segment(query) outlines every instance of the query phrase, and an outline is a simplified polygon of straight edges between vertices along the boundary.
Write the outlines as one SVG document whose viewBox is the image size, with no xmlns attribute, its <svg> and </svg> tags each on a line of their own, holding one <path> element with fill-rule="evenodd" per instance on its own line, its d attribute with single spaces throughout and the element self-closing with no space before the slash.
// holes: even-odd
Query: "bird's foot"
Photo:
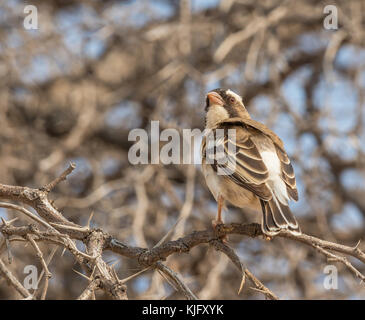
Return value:
<svg viewBox="0 0 365 320">
<path fill-rule="evenodd" d="M 212 225 L 214 230 L 216 230 L 217 226 L 220 225 L 224 224 L 222 220 L 218 220 L 214 219 L 213 221 L 212 219 Z"/>
<path fill-rule="evenodd" d="M 222 220 L 212 220 L 212 226 L 215 232 L 217 231 L 217 227 L 220 225 L 224 224 Z M 222 235 L 224 236 L 220 236 L 220 238 L 224 244 L 228 245 L 228 236 L 226 235 Z"/>
</svg>

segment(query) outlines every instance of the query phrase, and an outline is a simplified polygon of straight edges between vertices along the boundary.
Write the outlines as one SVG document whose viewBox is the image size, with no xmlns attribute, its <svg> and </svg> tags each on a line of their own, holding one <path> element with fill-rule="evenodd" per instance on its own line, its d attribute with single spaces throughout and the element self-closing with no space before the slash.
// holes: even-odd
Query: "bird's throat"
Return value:
<svg viewBox="0 0 365 320">
<path fill-rule="evenodd" d="M 214 105 L 210 106 L 206 114 L 206 127 L 207 129 L 211 129 L 215 128 L 218 123 L 225 120 L 230 118 L 230 116 L 227 110 L 222 106 L 217 105 Z"/>
</svg>

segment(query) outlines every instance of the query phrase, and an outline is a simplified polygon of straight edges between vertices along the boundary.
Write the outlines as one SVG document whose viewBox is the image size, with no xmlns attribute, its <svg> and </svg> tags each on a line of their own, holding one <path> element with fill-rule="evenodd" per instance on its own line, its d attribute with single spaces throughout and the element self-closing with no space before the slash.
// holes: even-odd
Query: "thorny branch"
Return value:
<svg viewBox="0 0 365 320">
<path fill-rule="evenodd" d="M 243 267 L 239 258 L 233 249 L 220 240 L 225 235 L 235 234 L 255 238 L 263 235 L 259 224 L 255 223 L 247 224 L 240 224 L 236 223 L 219 225 L 215 231 L 211 230 L 195 231 L 176 240 L 161 241 L 151 249 L 131 246 L 116 239 L 103 230 L 80 226 L 70 222 L 54 207 L 49 203 L 48 194 L 55 186 L 66 178 L 67 174 L 71 173 L 74 167 L 72 164 L 61 176 L 43 188 L 39 189 L 9 186 L 0 184 L 0 199 L 15 200 L 25 205 L 29 205 L 35 209 L 39 217 L 20 206 L 2 202 L 0 206 L 9 209 L 13 209 L 23 214 L 39 225 L 31 224 L 20 226 L 13 226 L 15 219 L 7 222 L 3 219 L 0 232 L 8 242 L 7 250 L 10 250 L 9 243 L 16 241 L 29 241 L 42 265 L 45 275 L 41 299 L 45 299 L 51 274 L 37 242 L 53 243 L 69 250 L 79 264 L 89 273 L 86 277 L 89 281 L 87 288 L 80 294 L 79 299 L 86 299 L 93 298 L 96 290 L 102 290 L 115 299 L 127 299 L 127 288 L 125 284 L 129 279 L 119 280 L 114 268 L 103 260 L 102 252 L 109 250 L 122 256 L 134 259 L 144 268 L 152 267 L 162 273 L 168 282 L 188 299 L 196 299 L 196 296 L 177 273 L 161 262 L 171 255 L 178 253 L 188 253 L 192 248 L 202 244 L 208 244 L 216 250 L 225 254 L 234 264 L 240 272 L 242 279 L 240 291 L 245 282 L 245 278 L 248 277 L 256 290 L 262 293 L 269 299 L 279 299 L 276 295 L 272 292 L 246 268 Z M 355 258 L 365 264 L 365 253 L 359 248 L 360 243 L 353 247 L 347 246 L 324 240 L 306 234 L 294 235 L 289 232 L 282 231 L 277 237 L 289 239 L 312 247 L 331 260 L 341 262 L 357 277 L 363 281 L 365 278 L 344 255 Z M 33 297 L 31 295 L 8 269 L 0 259 L 0 272 L 17 291 L 25 298 Z M 85 251 L 78 250 L 74 240 L 81 240 L 85 245 Z M 0 245 L 0 253 L 5 249 L 5 239 Z"/>
</svg>

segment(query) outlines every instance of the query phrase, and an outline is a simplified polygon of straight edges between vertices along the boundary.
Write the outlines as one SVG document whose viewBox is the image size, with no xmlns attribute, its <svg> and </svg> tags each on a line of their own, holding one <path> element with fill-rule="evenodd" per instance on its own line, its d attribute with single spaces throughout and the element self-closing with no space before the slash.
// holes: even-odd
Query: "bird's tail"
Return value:
<svg viewBox="0 0 365 320">
<path fill-rule="evenodd" d="M 294 216 L 290 210 L 288 205 L 283 204 L 273 195 L 272 199 L 268 201 L 260 200 L 263 215 L 262 228 L 263 233 L 269 236 L 273 236 L 277 234 L 282 230 L 287 230 L 295 234 L 300 234 L 301 232 L 299 225 L 297 221 Z"/>
</svg>

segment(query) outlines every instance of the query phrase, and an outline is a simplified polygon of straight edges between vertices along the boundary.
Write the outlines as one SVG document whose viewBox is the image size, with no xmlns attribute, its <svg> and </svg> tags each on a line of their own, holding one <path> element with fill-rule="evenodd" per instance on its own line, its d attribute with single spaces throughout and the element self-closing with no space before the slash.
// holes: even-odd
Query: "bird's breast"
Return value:
<svg viewBox="0 0 365 320">
<path fill-rule="evenodd" d="M 208 187 L 211 192 L 217 201 L 219 194 L 226 200 L 233 205 L 240 208 L 250 208 L 256 210 L 260 208 L 259 200 L 252 192 L 246 189 L 241 186 L 239 186 L 226 176 L 217 174 L 209 164 L 203 164 L 203 173 Z"/>
<path fill-rule="evenodd" d="M 219 177 L 215 172 L 211 166 L 209 164 L 203 163 L 202 167 L 204 176 L 208 187 L 211 192 L 216 200 L 217 200 L 220 193 L 220 184 L 221 182 Z"/>
</svg>

